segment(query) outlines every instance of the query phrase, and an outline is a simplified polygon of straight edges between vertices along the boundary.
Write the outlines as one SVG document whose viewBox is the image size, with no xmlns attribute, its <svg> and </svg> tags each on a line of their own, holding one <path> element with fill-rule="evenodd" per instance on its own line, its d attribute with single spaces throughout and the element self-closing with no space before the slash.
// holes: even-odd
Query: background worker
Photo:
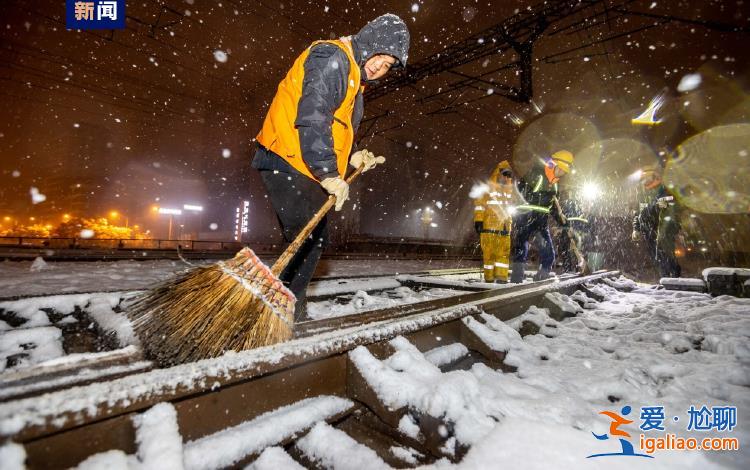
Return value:
<svg viewBox="0 0 750 470">
<path fill-rule="evenodd" d="M 658 165 L 649 165 L 641 170 L 640 181 L 643 191 L 640 196 L 639 209 L 633 220 L 632 240 L 636 242 L 641 240 L 645 241 L 650 257 L 655 261 L 661 277 L 681 277 L 681 268 L 675 256 L 675 239 L 680 230 L 680 225 L 679 221 L 680 211 L 674 197 L 663 184 L 662 177 L 662 168 Z"/>
<path fill-rule="evenodd" d="M 560 178 L 569 172 L 574 159 L 573 154 L 566 150 L 560 150 L 536 163 L 524 177 L 518 179 L 517 186 L 524 200 L 523 204 L 518 206 L 516 214 L 513 219 L 512 242 L 512 274 L 511 281 L 515 283 L 523 283 L 525 266 L 528 256 L 529 242 L 533 240 L 536 234 L 540 235 L 537 248 L 540 255 L 540 266 L 534 280 L 540 280 L 549 278 L 555 258 L 555 252 L 549 229 L 549 214 L 553 214 L 563 228 L 567 229 L 568 225 L 556 202 L 558 191 L 557 184 Z"/>
<path fill-rule="evenodd" d="M 298 57 L 279 86 L 257 139 L 258 148 L 251 166 L 258 169 L 287 241 L 291 241 L 325 202 L 329 194 L 336 197 L 335 210 L 339 211 L 348 198 L 349 188 L 344 179 L 348 163 L 357 168 L 364 163 L 365 171 L 386 160 L 366 150 L 356 152 L 350 156 L 356 131 L 364 114 L 363 95 L 364 84 L 380 79 L 392 69 L 406 66 L 410 37 L 406 25 L 397 15 L 385 14 L 370 22 L 354 36 L 315 42 Z M 327 218 L 324 218 L 280 277 L 297 298 L 295 317 L 299 320 L 306 310 L 305 292 L 328 240 Z"/>
<path fill-rule="evenodd" d="M 574 198 L 565 198 L 561 203 L 561 207 L 570 229 L 566 230 L 562 227 L 557 227 L 555 239 L 557 243 L 558 251 L 558 263 L 563 273 L 572 272 L 577 272 L 578 268 L 578 259 L 572 248 L 572 241 L 576 246 L 580 250 L 588 249 L 588 238 L 590 230 L 589 217 L 585 215 L 581 204 Z"/>
<path fill-rule="evenodd" d="M 521 201 L 514 184 L 512 171 L 507 161 L 502 161 L 496 167 L 491 174 L 486 192 L 475 200 L 474 222 L 476 230 L 480 237 L 480 241 L 483 257 L 483 269 L 485 282 L 507 283 L 508 279 L 510 248 L 511 244 L 510 238 L 512 219 L 512 208 Z"/>
</svg>

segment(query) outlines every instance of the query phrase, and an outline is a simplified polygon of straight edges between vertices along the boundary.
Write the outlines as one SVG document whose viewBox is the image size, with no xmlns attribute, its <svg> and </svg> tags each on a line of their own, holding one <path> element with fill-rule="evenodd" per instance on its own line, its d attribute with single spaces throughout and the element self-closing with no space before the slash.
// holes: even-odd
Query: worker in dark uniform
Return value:
<svg viewBox="0 0 750 470">
<path fill-rule="evenodd" d="M 588 231 L 589 227 L 589 219 L 583 215 L 583 211 L 581 206 L 575 198 L 569 198 L 561 202 L 563 213 L 568 223 L 570 230 L 565 230 L 561 226 L 557 231 L 556 239 L 558 251 L 559 264 L 563 273 L 573 272 L 577 272 L 578 268 L 578 259 L 572 248 L 572 241 L 579 249 L 583 249 Z"/>
<path fill-rule="evenodd" d="M 639 209 L 633 220 L 632 240 L 636 242 L 641 240 L 645 241 L 649 254 L 655 262 L 659 270 L 661 277 L 681 277 L 681 268 L 675 256 L 675 240 L 680 230 L 679 215 L 680 210 L 674 197 L 664 185 L 662 179 L 662 168 L 657 165 L 650 165 L 641 170 L 640 180 L 643 191 L 639 198 Z"/>
<path fill-rule="evenodd" d="M 567 223 L 557 204 L 558 182 L 561 177 L 570 172 L 574 157 L 572 153 L 566 150 L 560 150 L 536 163 L 524 177 L 518 179 L 517 186 L 525 202 L 516 208 L 516 214 L 513 219 L 512 244 L 512 269 L 511 282 L 518 283 L 523 282 L 525 265 L 528 257 L 529 242 L 539 235 L 537 248 L 540 255 L 540 265 L 534 280 L 541 280 L 550 277 L 555 257 L 555 252 L 549 229 L 549 218 L 550 214 L 556 217 L 559 223 L 567 229 Z"/>
</svg>

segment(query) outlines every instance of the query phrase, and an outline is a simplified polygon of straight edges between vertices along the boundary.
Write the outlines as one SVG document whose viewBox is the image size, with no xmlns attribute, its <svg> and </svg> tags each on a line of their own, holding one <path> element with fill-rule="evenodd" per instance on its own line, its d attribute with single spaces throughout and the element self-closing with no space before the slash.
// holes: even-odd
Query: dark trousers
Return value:
<svg viewBox="0 0 750 470">
<path fill-rule="evenodd" d="M 529 242 L 533 239 L 536 234 L 540 234 L 540 242 L 538 248 L 540 256 L 540 262 L 542 269 L 551 270 L 555 259 L 555 255 L 554 248 L 548 225 L 548 214 L 540 213 L 534 211 L 520 214 L 514 217 L 511 233 L 512 239 L 512 261 L 515 263 L 526 263 L 528 255 Z"/>
<path fill-rule="evenodd" d="M 271 170 L 260 170 L 260 174 L 268 195 L 282 228 L 285 240 L 291 242 L 326 201 L 328 196 L 320 184 L 299 173 L 275 172 Z M 293 258 L 285 270 L 281 273 L 280 278 L 298 299 L 295 308 L 295 321 L 303 317 L 306 309 L 306 291 L 323 251 L 328 243 L 327 217 L 324 217 Z"/>
<path fill-rule="evenodd" d="M 670 242 L 663 242 L 662 244 L 667 246 L 662 246 L 658 243 L 656 233 L 644 233 L 643 238 L 646 243 L 650 254 L 656 262 L 661 277 L 667 277 L 678 278 L 681 274 L 681 268 L 674 253 L 674 236 L 672 236 Z"/>
</svg>

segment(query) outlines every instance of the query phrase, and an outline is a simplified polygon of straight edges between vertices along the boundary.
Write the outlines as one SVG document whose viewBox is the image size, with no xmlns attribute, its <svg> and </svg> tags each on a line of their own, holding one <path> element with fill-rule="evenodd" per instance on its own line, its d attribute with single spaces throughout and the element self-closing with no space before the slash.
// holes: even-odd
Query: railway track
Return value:
<svg viewBox="0 0 750 470">
<path fill-rule="evenodd" d="M 491 337 L 500 334 L 494 319 L 508 321 L 527 311 L 530 306 L 548 307 L 556 315 L 565 316 L 565 308 L 554 302 L 553 293 L 570 294 L 581 289 L 592 298 L 597 297 L 591 285 L 619 274 L 614 271 L 501 288 L 474 287 L 459 283 L 461 294 L 429 301 L 298 324 L 294 341 L 161 370 L 142 358 L 137 348 L 128 348 L 85 364 L 69 364 L 51 368 L 41 374 L 19 373 L 3 379 L 0 395 L 0 436 L 25 447 L 28 468 L 72 467 L 92 456 L 114 450 L 143 459 L 139 424 L 163 402 L 173 407 L 186 468 L 217 468 L 241 466 L 256 459 L 265 448 L 282 446 L 274 451 L 305 466 L 321 466 L 305 449 L 317 434 L 346 441 L 364 453 L 373 452 L 389 466 L 405 467 L 447 458 L 458 462 L 469 447 L 452 436 L 453 424 L 449 417 L 434 416 L 416 407 L 396 407 L 378 392 L 377 380 L 363 364 L 364 359 L 380 361 L 402 351 L 429 361 L 442 372 L 468 369 L 479 362 L 497 370 L 511 371 L 513 367 L 504 363 L 505 353 Z M 400 284 L 417 288 L 447 285 L 435 278 L 413 275 L 396 278 Z M 397 457 L 392 448 L 408 449 L 412 457 Z M 535 333 L 533 324 L 522 324 L 521 333 Z M 415 432 L 404 431 L 404 422 L 410 423 Z M 467 272 L 441 273 L 460 277 Z M 242 435 L 242 444 L 230 436 Z"/>
</svg>

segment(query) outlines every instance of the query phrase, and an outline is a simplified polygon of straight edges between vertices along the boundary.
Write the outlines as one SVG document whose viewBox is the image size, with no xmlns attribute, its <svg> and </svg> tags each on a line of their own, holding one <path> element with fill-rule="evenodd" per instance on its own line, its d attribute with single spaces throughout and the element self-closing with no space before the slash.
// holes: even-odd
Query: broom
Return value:
<svg viewBox="0 0 750 470">
<path fill-rule="evenodd" d="M 246 246 L 231 259 L 208 266 L 195 268 L 162 283 L 144 294 L 133 303 L 128 313 L 146 356 L 165 366 L 184 363 L 219 356 L 230 350 L 240 351 L 273 344 L 290 339 L 293 333 L 295 297 L 278 278 L 316 226 L 335 203 L 335 197 L 331 196 L 290 244 L 270 269 Z M 346 179 L 349 184 L 363 171 L 363 164 Z"/>
</svg>

